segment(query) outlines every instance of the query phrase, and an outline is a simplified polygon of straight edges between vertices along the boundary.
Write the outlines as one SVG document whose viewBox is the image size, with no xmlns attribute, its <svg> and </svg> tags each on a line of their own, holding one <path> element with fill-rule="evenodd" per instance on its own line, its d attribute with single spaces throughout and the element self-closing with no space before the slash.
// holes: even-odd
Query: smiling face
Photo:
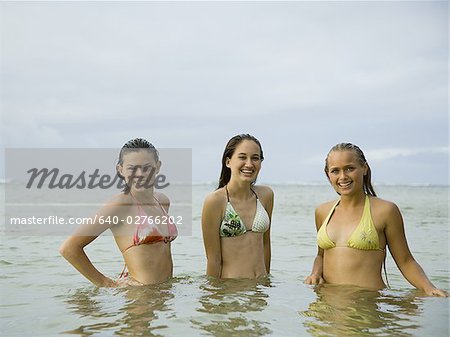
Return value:
<svg viewBox="0 0 450 337">
<path fill-rule="evenodd" d="M 140 149 L 135 151 L 129 151 L 123 155 L 123 160 L 122 164 L 117 165 L 117 170 L 119 174 L 123 176 L 127 184 L 131 189 L 131 191 L 141 191 L 153 186 L 156 175 L 159 171 L 161 164 L 161 162 L 157 160 L 152 152 L 145 149 Z"/>
<path fill-rule="evenodd" d="M 338 194 L 343 195 L 348 195 L 356 193 L 364 192 L 364 177 L 367 173 L 368 167 L 366 163 L 362 164 L 355 151 L 331 151 L 327 158 L 327 175 L 331 184 Z"/>
<path fill-rule="evenodd" d="M 262 161 L 261 156 L 261 150 L 258 144 L 251 140 L 244 140 L 238 144 L 231 158 L 226 158 L 226 165 L 231 171 L 231 179 L 236 179 L 250 182 L 251 183 L 255 181 L 257 177 L 260 170 Z"/>
</svg>

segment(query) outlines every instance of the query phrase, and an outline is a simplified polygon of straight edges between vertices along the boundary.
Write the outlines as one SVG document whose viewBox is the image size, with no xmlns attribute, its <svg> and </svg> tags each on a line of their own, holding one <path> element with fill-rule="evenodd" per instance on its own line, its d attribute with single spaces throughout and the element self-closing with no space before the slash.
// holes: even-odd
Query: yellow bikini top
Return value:
<svg viewBox="0 0 450 337">
<path fill-rule="evenodd" d="M 373 222 L 370 209 L 370 200 L 368 195 L 366 195 L 363 213 L 360 222 L 349 238 L 345 247 L 363 250 L 379 250 L 384 251 L 384 249 L 380 249 L 379 242 L 379 237 Z M 318 246 L 324 250 L 337 247 L 335 243 L 330 238 L 327 233 L 327 226 L 340 200 L 338 200 L 334 205 L 317 233 L 317 240 Z"/>
</svg>

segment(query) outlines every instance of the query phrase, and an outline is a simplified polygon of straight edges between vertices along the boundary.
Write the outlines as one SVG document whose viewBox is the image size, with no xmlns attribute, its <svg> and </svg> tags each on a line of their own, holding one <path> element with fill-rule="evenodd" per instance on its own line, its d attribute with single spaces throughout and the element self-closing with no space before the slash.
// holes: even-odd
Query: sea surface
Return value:
<svg viewBox="0 0 450 337">
<path fill-rule="evenodd" d="M 194 185 L 192 193 L 192 235 L 179 237 L 173 242 L 174 278 L 163 285 L 134 288 L 108 289 L 94 287 L 58 254 L 58 247 L 65 238 L 61 236 L 14 236 L 3 231 L 0 242 L 0 264 L 1 268 L 0 289 L 0 336 L 7 336 L 218 336 L 406 336 L 449 337 L 449 299 L 428 297 L 411 286 L 401 275 L 389 253 L 387 259 L 387 271 L 391 288 L 380 291 L 372 291 L 352 286 L 330 286 L 314 287 L 303 284 L 303 280 L 309 273 L 317 250 L 315 240 L 314 209 L 318 204 L 337 198 L 330 186 L 292 185 L 273 185 L 275 200 L 271 234 L 272 246 L 272 267 L 270 276 L 261 280 L 213 280 L 205 277 L 205 258 L 200 227 L 200 216 L 203 199 L 215 187 L 211 185 Z M 411 251 L 436 286 L 449 290 L 449 187 L 423 186 L 380 186 L 375 188 L 380 197 L 395 202 L 400 208 L 404 217 L 406 234 Z M 103 235 L 87 247 L 86 252 L 96 267 L 109 277 L 117 277 L 123 266 L 123 261 L 111 235 Z M 0 196 L 4 196 L 4 186 L 0 186 Z"/>
</svg>

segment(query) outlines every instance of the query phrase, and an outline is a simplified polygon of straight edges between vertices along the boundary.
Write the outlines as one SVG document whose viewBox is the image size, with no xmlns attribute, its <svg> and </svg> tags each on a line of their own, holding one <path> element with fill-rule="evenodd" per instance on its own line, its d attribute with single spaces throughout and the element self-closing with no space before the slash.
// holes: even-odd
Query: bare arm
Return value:
<svg viewBox="0 0 450 337">
<path fill-rule="evenodd" d="M 114 281 L 107 277 L 97 270 L 84 252 L 84 247 L 91 243 L 93 241 L 102 233 L 110 227 L 110 225 L 106 223 L 102 224 L 98 223 L 83 225 L 78 228 L 73 235 L 67 238 L 61 245 L 59 250 L 60 254 L 80 272 L 84 276 L 93 283 L 98 286 L 112 287 L 117 285 Z M 106 215 L 111 214 L 112 208 L 111 206 L 106 206 L 99 210 L 98 215 Z"/>
<path fill-rule="evenodd" d="M 324 283 L 323 274 L 323 253 L 322 249 L 318 248 L 318 253 L 314 260 L 313 265 L 313 267 L 310 275 L 305 279 L 304 283 L 309 284 L 322 284 Z"/>
<path fill-rule="evenodd" d="M 448 297 L 448 293 L 435 287 L 428 278 L 420 265 L 416 262 L 411 253 L 408 246 L 405 234 L 403 220 L 400 212 L 396 205 L 391 203 L 387 203 L 382 207 L 386 207 L 386 212 L 387 216 L 385 233 L 389 249 L 399 269 L 403 275 L 413 286 L 426 292 L 427 295 Z"/>
<path fill-rule="evenodd" d="M 269 275 L 270 271 L 271 259 L 271 252 L 270 233 L 270 227 L 264 234 L 263 238 L 264 250 L 264 259 L 265 263 L 266 271 Z"/>
<path fill-rule="evenodd" d="M 318 246 L 318 251 L 313 263 L 313 267 L 311 273 L 308 277 L 305 278 L 304 283 L 309 284 L 320 284 L 324 283 L 323 274 L 323 251 L 324 250 L 319 247 Z M 319 208 L 317 208 L 315 212 L 315 220 L 317 232 L 319 230 L 322 223 L 322 217 L 321 217 Z"/>
<path fill-rule="evenodd" d="M 274 201 L 274 195 L 273 190 L 267 187 L 267 198 L 268 202 L 266 204 L 266 210 L 268 214 L 270 223 L 270 225 L 269 229 L 265 232 L 263 237 L 264 251 L 264 259 L 267 273 L 270 273 L 271 259 L 271 248 L 270 233 L 272 225 L 272 216 Z"/>
<path fill-rule="evenodd" d="M 220 200 L 217 195 L 211 193 L 205 200 L 202 212 L 202 229 L 204 246 L 205 248 L 207 261 L 206 274 L 217 278 L 221 278 L 222 264 L 221 246 L 220 242 L 219 229 L 221 218 L 221 213 Z"/>
<path fill-rule="evenodd" d="M 99 286 L 112 287 L 116 286 L 115 282 L 98 271 L 91 262 L 85 253 L 83 248 L 86 246 L 96 238 L 96 236 L 71 236 L 63 242 L 60 248 L 60 254 L 80 272 L 84 276 L 95 285 Z"/>
</svg>

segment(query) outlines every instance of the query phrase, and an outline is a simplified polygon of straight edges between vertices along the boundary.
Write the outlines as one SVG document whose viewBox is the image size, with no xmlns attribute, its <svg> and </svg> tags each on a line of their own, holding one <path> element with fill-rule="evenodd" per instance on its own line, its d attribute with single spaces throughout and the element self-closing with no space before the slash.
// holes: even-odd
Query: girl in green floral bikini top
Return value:
<svg viewBox="0 0 450 337">
<path fill-rule="evenodd" d="M 270 220 L 267 212 L 259 200 L 258 196 L 252 188 L 252 192 L 255 194 L 256 200 L 256 211 L 253 223 L 251 228 L 247 229 L 243 223 L 239 215 L 234 209 L 230 201 L 227 186 L 225 188 L 227 195 L 227 204 L 225 214 L 222 220 L 219 231 L 220 237 L 233 237 L 242 235 L 249 231 L 257 232 L 262 233 L 266 232 L 269 228 L 270 224 Z"/>
</svg>

